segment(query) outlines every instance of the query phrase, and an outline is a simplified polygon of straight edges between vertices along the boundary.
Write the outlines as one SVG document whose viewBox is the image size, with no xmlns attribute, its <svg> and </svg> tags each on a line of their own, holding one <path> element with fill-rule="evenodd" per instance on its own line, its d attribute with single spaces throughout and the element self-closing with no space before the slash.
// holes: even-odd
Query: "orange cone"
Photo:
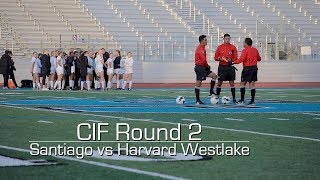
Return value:
<svg viewBox="0 0 320 180">
<path fill-rule="evenodd" d="M 12 80 L 13 79 L 9 79 L 8 84 L 8 88 L 13 89 L 15 89 L 16 88 Z"/>
</svg>

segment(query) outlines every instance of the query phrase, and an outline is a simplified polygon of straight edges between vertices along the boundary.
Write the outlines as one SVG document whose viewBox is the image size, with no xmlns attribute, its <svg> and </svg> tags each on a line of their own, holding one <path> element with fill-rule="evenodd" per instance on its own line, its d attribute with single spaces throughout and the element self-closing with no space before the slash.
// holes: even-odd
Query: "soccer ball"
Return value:
<svg viewBox="0 0 320 180">
<path fill-rule="evenodd" d="M 219 98 L 218 98 L 214 96 L 210 98 L 211 105 L 212 104 L 218 104 L 219 102 Z"/>
<path fill-rule="evenodd" d="M 222 104 L 230 104 L 231 102 L 231 101 L 230 97 L 226 96 L 223 96 L 221 100 Z"/>
<path fill-rule="evenodd" d="M 185 98 L 182 96 L 178 96 L 176 99 L 176 103 L 180 105 L 184 104 L 185 102 Z"/>
</svg>

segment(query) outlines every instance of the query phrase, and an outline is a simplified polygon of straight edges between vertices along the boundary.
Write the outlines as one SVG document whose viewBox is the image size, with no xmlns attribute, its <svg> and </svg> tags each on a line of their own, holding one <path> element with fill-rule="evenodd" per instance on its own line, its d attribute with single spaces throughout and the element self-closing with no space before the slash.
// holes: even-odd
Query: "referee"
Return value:
<svg viewBox="0 0 320 180">
<path fill-rule="evenodd" d="M 206 55 L 206 51 L 205 47 L 207 44 L 207 39 L 205 35 L 201 35 L 202 36 L 199 36 L 199 44 L 195 52 L 195 65 L 194 70 L 196 74 L 196 83 L 195 87 L 196 101 L 196 105 L 199 105 L 204 104 L 200 99 L 200 88 L 203 80 L 206 80 L 206 77 L 208 77 L 212 78 L 210 86 L 210 89 L 213 89 L 215 84 L 215 79 L 216 81 L 217 76 L 215 73 L 210 70 L 210 67 L 207 62 Z"/>
<path fill-rule="evenodd" d="M 237 49 L 234 45 L 230 44 L 230 40 L 231 38 L 229 34 L 225 34 L 223 40 L 224 40 L 223 44 L 219 45 L 216 51 L 215 56 L 215 61 L 219 61 L 218 74 L 218 82 L 216 92 L 216 97 L 219 98 L 223 81 L 229 81 L 230 87 L 231 92 L 233 100 L 233 103 L 237 103 L 235 95 L 235 91 L 234 82 L 236 74 L 235 69 L 235 67 L 230 65 L 230 64 L 232 64 L 222 60 L 224 58 L 230 60 L 231 62 L 235 61 L 238 57 L 237 53 Z M 210 97 L 213 93 L 213 89 L 210 89 L 210 93 L 209 95 Z"/>
<path fill-rule="evenodd" d="M 241 95 L 241 99 L 239 103 L 238 104 L 242 105 L 244 104 L 245 90 L 246 83 L 249 82 L 249 86 L 251 90 L 251 99 L 248 105 L 251 106 L 255 105 L 255 93 L 256 95 L 255 83 L 257 80 L 257 75 L 258 71 L 257 62 L 262 60 L 257 49 L 253 47 L 252 46 L 252 39 L 250 38 L 245 38 L 244 43 L 243 41 L 244 49 L 239 59 L 238 59 L 233 63 L 236 64 L 243 63 L 243 69 L 241 77 L 241 85 L 240 89 Z"/>
</svg>

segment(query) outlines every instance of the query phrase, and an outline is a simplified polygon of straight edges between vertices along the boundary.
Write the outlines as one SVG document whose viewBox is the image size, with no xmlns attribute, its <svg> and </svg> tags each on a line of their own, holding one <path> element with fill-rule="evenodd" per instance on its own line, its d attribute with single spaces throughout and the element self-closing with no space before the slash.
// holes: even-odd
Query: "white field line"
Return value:
<svg viewBox="0 0 320 180">
<path fill-rule="evenodd" d="M 97 123 L 101 122 L 103 121 L 95 120 L 87 120 L 85 121 Z"/>
<path fill-rule="evenodd" d="M 114 169 L 122 171 L 130 172 L 138 174 L 146 175 L 154 177 L 158 177 L 166 179 L 175 180 L 183 180 L 184 178 L 169 175 L 153 172 L 147 171 L 131 168 L 104 163 L 94 161 L 84 160 L 79 159 L 70 157 L 68 156 L 58 156 L 52 155 L 52 157 L 53 157 L 66 160 L 79 162 L 82 163 L 103 167 Z M 0 145 L 0 148 L 11 150 L 13 150 L 21 152 L 25 152 L 30 153 L 30 150 L 26 149 L 19 148 L 6 146 Z"/>
<path fill-rule="evenodd" d="M 286 121 L 290 119 L 280 118 L 268 118 L 271 120 L 275 120 Z"/>
<path fill-rule="evenodd" d="M 312 119 L 320 120 L 320 118 L 314 118 Z"/>
<path fill-rule="evenodd" d="M 302 114 L 314 116 L 320 116 L 320 114 L 316 113 L 302 113 Z"/>
<path fill-rule="evenodd" d="M 293 139 L 298 139 L 307 140 L 311 141 L 320 142 L 320 139 L 305 137 L 298 136 L 294 136 L 278 134 L 269 133 L 259 132 L 247 130 L 234 129 L 218 127 L 208 126 L 202 126 L 202 127 L 210 129 L 222 130 L 226 131 L 239 132 L 253 134 L 265 136 L 279 137 Z M 86 116 L 101 117 L 109 118 L 122 119 L 126 117 L 107 116 L 105 115 L 88 114 L 80 113 L 66 112 L 53 110 L 41 109 L 30 108 L 24 107 L 20 107 L 5 105 L 0 105 L 0 106 L 5 107 L 20 109 L 39 111 L 52 112 L 54 112 L 64 114 L 70 114 Z M 138 119 L 140 120 L 135 120 L 137 121 L 148 122 L 164 124 L 168 124 L 177 125 L 178 123 L 169 122 L 163 121 L 150 120 L 146 120 Z M 180 124 L 184 126 L 189 126 L 189 124 Z"/>
<path fill-rule="evenodd" d="M 312 97 L 319 97 L 320 95 L 305 95 L 307 96 L 302 96 L 307 98 Z"/>
<path fill-rule="evenodd" d="M 190 119 L 180 119 L 183 121 L 189 121 L 194 122 L 198 120 Z"/>
<path fill-rule="evenodd" d="M 50 121 L 39 120 L 39 121 L 36 122 L 43 123 L 54 123 Z"/>
<path fill-rule="evenodd" d="M 245 121 L 243 119 L 239 119 L 231 118 L 224 118 L 225 120 L 238 121 Z"/>
</svg>

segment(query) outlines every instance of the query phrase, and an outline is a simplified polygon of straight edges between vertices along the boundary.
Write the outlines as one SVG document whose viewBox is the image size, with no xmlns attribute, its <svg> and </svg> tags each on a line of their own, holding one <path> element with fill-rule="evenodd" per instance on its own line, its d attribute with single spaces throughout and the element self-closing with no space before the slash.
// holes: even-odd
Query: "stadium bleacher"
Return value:
<svg viewBox="0 0 320 180">
<path fill-rule="evenodd" d="M 320 16 L 319 5 L 315 1 L 289 0 L 171 0 L 52 0 L 45 1 L 39 0 L 20 0 L 14 1 L 4 0 L 0 2 L 1 16 L 1 35 L 3 40 L 0 44 L 1 49 L 13 48 L 17 55 L 30 57 L 31 51 L 41 51 L 45 48 L 52 50 L 57 48 L 66 49 L 77 47 L 78 48 L 94 50 L 103 47 L 111 50 L 120 49 L 125 52 L 132 51 L 138 60 L 168 60 L 172 61 L 188 59 L 196 43 L 198 34 L 207 34 L 212 41 L 208 46 L 212 52 L 221 41 L 221 36 L 225 33 L 229 33 L 233 37 L 232 42 L 238 47 L 242 47 L 242 41 L 244 37 L 253 37 L 256 46 L 260 44 L 261 48 L 267 49 L 268 43 L 279 43 L 279 49 L 288 49 L 292 50 L 306 45 L 312 47 L 313 54 L 317 54 L 320 36 L 318 20 Z"/>
</svg>

